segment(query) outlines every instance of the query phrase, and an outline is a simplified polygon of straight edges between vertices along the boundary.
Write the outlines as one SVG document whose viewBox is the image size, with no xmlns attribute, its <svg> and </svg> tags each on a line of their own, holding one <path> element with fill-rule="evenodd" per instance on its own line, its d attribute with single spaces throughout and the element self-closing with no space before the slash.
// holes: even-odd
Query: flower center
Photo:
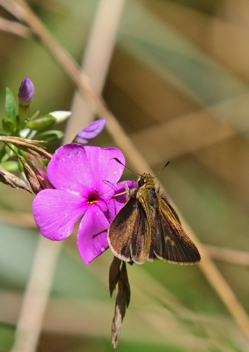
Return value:
<svg viewBox="0 0 249 352">
<path fill-rule="evenodd" d="M 87 204 L 91 205 L 94 204 L 98 203 L 98 194 L 94 193 L 90 193 L 88 197 Z"/>
</svg>

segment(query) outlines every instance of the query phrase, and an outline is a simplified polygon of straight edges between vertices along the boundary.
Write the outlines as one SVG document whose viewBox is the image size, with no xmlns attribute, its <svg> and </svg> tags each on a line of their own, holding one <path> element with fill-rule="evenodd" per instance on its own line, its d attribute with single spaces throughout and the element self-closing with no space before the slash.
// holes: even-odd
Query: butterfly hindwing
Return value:
<svg viewBox="0 0 249 352">
<path fill-rule="evenodd" d="M 144 210 L 140 202 L 136 198 L 136 194 L 130 198 L 121 210 L 120 210 L 111 224 L 108 231 L 108 239 L 109 245 L 111 249 L 115 256 L 124 261 L 140 263 L 144 263 L 148 258 L 149 250 L 145 254 L 144 247 L 144 241 L 146 233 L 146 215 Z"/>
<path fill-rule="evenodd" d="M 154 219 L 152 221 L 152 240 L 151 244 L 150 259 L 153 254 L 158 258 L 166 261 L 178 263 L 183 264 L 188 264 L 198 262 L 200 259 L 200 255 L 195 245 L 190 239 L 182 228 L 178 217 L 172 206 L 168 202 L 166 198 L 161 198 L 158 194 L 157 199 L 157 208 Z"/>
</svg>

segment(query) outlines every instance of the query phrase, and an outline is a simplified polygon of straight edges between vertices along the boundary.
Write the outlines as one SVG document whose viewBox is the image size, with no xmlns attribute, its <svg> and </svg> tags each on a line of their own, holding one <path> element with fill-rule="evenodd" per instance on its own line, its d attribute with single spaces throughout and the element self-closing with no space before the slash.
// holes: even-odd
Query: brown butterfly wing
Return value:
<svg viewBox="0 0 249 352">
<path fill-rule="evenodd" d="M 156 212 L 154 212 L 154 216 L 152 219 L 152 230 L 151 237 L 152 237 L 150 253 L 150 259 L 155 259 L 156 256 L 159 259 L 175 263 L 186 264 L 194 263 L 200 261 L 200 255 L 197 248 L 184 231 L 181 226 L 178 216 L 172 206 L 168 202 L 166 198 L 162 198 L 156 193 L 155 193 L 157 200 Z"/>
<path fill-rule="evenodd" d="M 141 203 L 137 200 L 135 194 L 124 206 L 118 213 L 113 221 L 110 226 L 108 232 L 108 240 L 110 248 L 115 256 L 124 261 L 140 263 L 144 263 L 148 259 L 149 253 L 149 248 L 145 254 L 144 246 L 144 242 L 146 231 L 146 215 Z"/>
</svg>

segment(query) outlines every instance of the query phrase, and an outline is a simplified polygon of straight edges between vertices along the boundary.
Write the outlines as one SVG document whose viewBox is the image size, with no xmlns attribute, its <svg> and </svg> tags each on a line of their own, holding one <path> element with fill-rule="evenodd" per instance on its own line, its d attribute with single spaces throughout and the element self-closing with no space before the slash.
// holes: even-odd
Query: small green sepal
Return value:
<svg viewBox="0 0 249 352">
<path fill-rule="evenodd" d="M 39 116 L 40 110 L 37 111 L 33 114 L 35 115 L 33 115 L 28 119 L 30 120 L 35 119 Z"/>
<path fill-rule="evenodd" d="M 12 132 L 16 129 L 16 125 L 14 121 L 11 119 L 7 117 L 3 119 L 2 122 L 3 129 L 7 132 Z"/>
</svg>

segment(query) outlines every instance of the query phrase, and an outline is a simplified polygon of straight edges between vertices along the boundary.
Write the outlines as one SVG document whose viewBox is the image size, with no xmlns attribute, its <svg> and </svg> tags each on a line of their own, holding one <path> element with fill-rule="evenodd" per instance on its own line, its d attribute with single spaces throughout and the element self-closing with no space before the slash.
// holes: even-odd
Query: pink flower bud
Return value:
<svg viewBox="0 0 249 352">
<path fill-rule="evenodd" d="M 19 100 L 19 103 L 24 105 L 28 105 L 31 103 L 34 93 L 34 87 L 32 82 L 29 78 L 25 78 L 22 82 L 20 87 L 19 90 L 18 96 Z"/>
</svg>

